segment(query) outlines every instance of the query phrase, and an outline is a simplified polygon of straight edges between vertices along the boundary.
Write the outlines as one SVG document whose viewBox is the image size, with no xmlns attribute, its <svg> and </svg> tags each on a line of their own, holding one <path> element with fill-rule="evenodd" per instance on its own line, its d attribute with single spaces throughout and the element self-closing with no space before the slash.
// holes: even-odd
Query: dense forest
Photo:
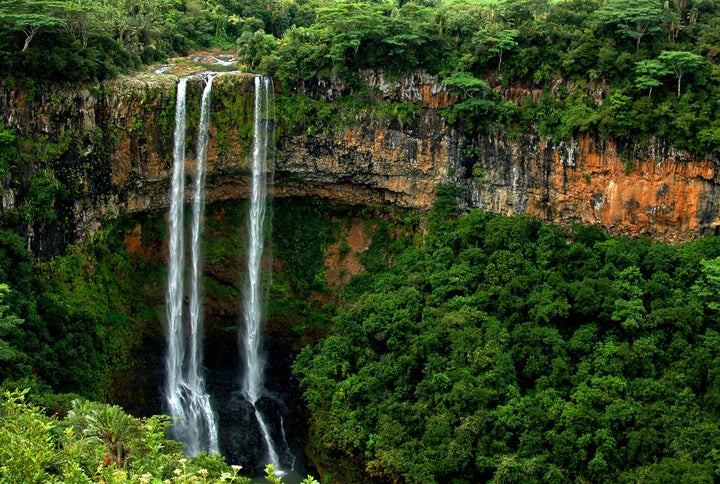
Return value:
<svg viewBox="0 0 720 484">
<path fill-rule="evenodd" d="M 714 0 L 642 0 L 631 2 L 620 0 L 537 1 L 517 0 L 328 1 L 324 0 L 145 0 L 104 1 L 2 0 L 0 7 L 0 74 L 4 82 L 38 87 L 48 83 L 102 79 L 191 50 L 219 46 L 236 51 L 244 69 L 272 75 L 277 81 L 290 84 L 299 80 L 338 75 L 350 80 L 359 69 L 380 68 L 393 74 L 421 68 L 440 77 L 464 98 L 446 114 L 469 129 L 487 129 L 498 126 L 520 132 L 533 124 L 557 138 L 595 129 L 606 137 L 643 143 L 654 137 L 665 138 L 676 146 L 705 154 L 720 150 L 720 126 L 717 119 L 720 79 L 716 57 L 720 48 L 719 3 Z M 501 102 L 496 86 L 529 85 L 543 90 L 542 99 L 527 98 L 518 103 Z"/>
<path fill-rule="evenodd" d="M 677 247 L 644 239 L 608 238 L 598 228 L 578 225 L 567 231 L 522 216 L 506 217 L 476 211 L 457 217 L 446 210 L 453 204 L 451 190 L 440 198 L 441 206 L 431 215 L 428 234 L 419 245 L 402 236 L 377 237 L 362 259 L 368 271 L 343 288 L 347 304 L 335 315 L 330 335 L 314 346 L 307 346 L 295 363 L 313 418 L 311 446 L 328 457 L 358 463 L 373 482 L 714 482 L 718 475 L 717 451 L 720 440 L 716 364 L 720 355 L 717 320 L 720 267 L 720 238 L 711 237 Z M 350 465 L 348 481 L 361 481 Z"/>
<path fill-rule="evenodd" d="M 713 236 L 676 246 L 645 239 L 613 238 L 592 226 L 554 227 L 523 216 L 507 217 L 479 212 L 458 213 L 454 188 L 442 186 L 430 214 L 385 213 L 376 220 L 372 244 L 358 255 L 365 269 L 341 288 L 329 288 L 322 263 L 324 251 L 342 236 L 328 218 L 347 216 L 339 208 L 307 203 L 288 204 L 277 210 L 273 246 L 283 272 L 272 278 L 270 315 L 297 319 L 297 334 L 312 339 L 293 364 L 312 416 L 309 452 L 325 463 L 326 473 L 351 482 L 715 482 L 720 473 L 720 238 Z M 498 130 L 519 134 L 531 128 L 559 140 L 587 132 L 637 147 L 658 138 L 706 157 L 720 154 L 720 2 L 716 0 L 417 0 L 339 1 L 323 0 L 0 0 L 0 84 L 34 93 L 71 83 L 93 84 L 203 49 L 221 49 L 235 53 L 240 69 L 273 76 L 283 94 L 277 113 L 286 123 L 304 114 L 322 119 L 324 106 L 291 91 L 296 82 L 340 77 L 352 86 L 362 69 L 382 69 L 390 77 L 423 68 L 455 91 L 459 101 L 443 111 L 446 121 L 469 133 Z M 154 305 L 166 276 L 162 261 L 127 253 L 124 239 L 138 220 L 112 220 L 90 238 L 51 260 L 37 261 L 17 229 L 30 220 L 56 220 L 51 200 L 65 189 L 49 169 L 38 169 L 17 209 L 0 214 L 0 385 L 4 393 L 0 407 L 0 482 L 140 482 L 247 481 L 219 455 L 182 459 L 181 444 L 164 437 L 169 421 L 162 416 L 135 418 L 113 404 L 112 378 L 128 368 L 142 339 L 155 331 L 162 316 Z M 0 179 L 6 181 L 54 156 L 0 125 Z M 143 220 L 143 247 L 161 246 L 167 231 L 162 218 Z M 499 92 L 519 85 L 542 93 L 509 102 Z M 333 303 L 320 307 L 307 302 L 316 294 Z M 222 242 L 207 240 L 208 249 L 223 254 Z M 414 116 L 413 106 L 392 116 Z"/>
</svg>

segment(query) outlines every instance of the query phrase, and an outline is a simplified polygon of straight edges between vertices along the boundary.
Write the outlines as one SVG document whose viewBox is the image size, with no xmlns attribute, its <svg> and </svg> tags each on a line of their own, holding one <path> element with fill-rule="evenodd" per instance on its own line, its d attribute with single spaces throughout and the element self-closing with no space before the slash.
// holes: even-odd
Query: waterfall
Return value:
<svg viewBox="0 0 720 484">
<path fill-rule="evenodd" d="M 261 261 L 263 253 L 266 212 L 266 200 L 268 172 L 271 172 L 273 163 L 272 138 L 274 126 L 272 118 L 272 79 L 265 77 L 255 77 L 254 123 L 252 163 L 252 182 L 248 223 L 248 278 L 244 288 L 243 299 L 245 330 L 241 335 L 244 361 L 244 376 L 242 386 L 244 396 L 254 407 L 259 426 L 264 438 L 269 460 L 276 470 L 280 470 L 280 462 L 265 420 L 256 403 L 264 392 L 264 361 L 261 344 L 261 328 L 263 306 L 261 280 Z"/>
<path fill-rule="evenodd" d="M 182 320 L 184 251 L 183 230 L 184 171 L 185 155 L 185 132 L 186 92 L 187 78 L 181 78 L 178 83 L 176 99 L 173 159 L 173 170 L 169 216 L 169 273 L 166 298 L 167 339 L 168 344 L 166 358 L 166 394 L 168 413 L 178 417 L 178 424 L 187 420 L 184 414 L 182 387 L 182 362 L 184 358 L 184 336 Z"/>
<path fill-rule="evenodd" d="M 210 118 L 210 105 L 213 74 L 204 74 L 205 86 L 202 93 L 196 152 L 196 162 L 192 186 L 188 185 L 192 215 L 184 213 L 185 184 L 186 91 L 189 77 L 178 81 L 171 195 L 169 214 L 169 273 L 166 297 L 167 339 L 166 371 L 167 377 L 165 390 L 167 413 L 176 418 L 170 435 L 185 443 L 186 454 L 194 456 L 203 451 L 216 454 L 219 450 L 219 423 L 211 404 L 203 373 L 202 238 L 204 207 L 205 175 Z M 255 86 L 251 189 L 247 222 L 247 277 L 242 290 L 243 328 L 239 334 L 242 361 L 240 401 L 246 410 L 254 414 L 259 433 L 248 435 L 259 452 L 265 452 L 265 462 L 273 465 L 280 476 L 286 473 L 281 469 L 285 463 L 292 471 L 295 459 L 286 438 L 282 413 L 288 409 L 265 383 L 265 357 L 261 340 L 266 284 L 262 276 L 263 251 L 270 218 L 266 200 L 268 187 L 272 182 L 274 158 L 274 116 L 271 78 L 255 77 Z M 228 445 L 227 434 L 223 433 L 223 449 Z M 225 419 L 231 412 L 219 412 Z"/>
<path fill-rule="evenodd" d="M 169 217 L 169 274 L 166 301 L 167 324 L 166 393 L 168 413 L 176 419 L 171 431 L 174 437 L 184 442 L 186 454 L 194 456 L 203 451 L 218 453 L 218 435 L 216 417 L 212 409 L 201 370 L 202 360 L 202 336 L 201 237 L 204 197 L 205 165 L 209 133 L 210 103 L 213 75 L 208 73 L 202 95 L 198 137 L 196 151 L 196 171 L 194 183 L 192 224 L 191 229 L 190 312 L 186 329 L 183 316 L 184 284 L 184 212 L 183 208 L 184 194 L 185 135 L 186 131 L 185 117 L 186 113 L 185 103 L 187 78 L 179 79 L 177 90 L 173 158 L 173 171 Z"/>
</svg>

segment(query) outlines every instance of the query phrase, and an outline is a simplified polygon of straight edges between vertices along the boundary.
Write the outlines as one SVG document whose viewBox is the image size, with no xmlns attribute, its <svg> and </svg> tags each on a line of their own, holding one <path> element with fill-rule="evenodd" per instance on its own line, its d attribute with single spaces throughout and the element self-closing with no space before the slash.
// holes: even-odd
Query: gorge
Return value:
<svg viewBox="0 0 720 484">
<path fill-rule="evenodd" d="M 363 72 L 363 84 L 370 93 L 366 109 L 354 109 L 343 103 L 361 90 L 338 79 L 299 83 L 293 92 L 278 91 L 276 177 L 270 193 L 281 211 L 303 203 L 322 209 L 329 220 L 349 220 L 343 230 L 357 235 L 347 246 L 351 257 L 368 249 L 372 242 L 371 218 L 387 209 L 427 212 L 433 207 L 437 187 L 458 186 L 460 206 L 505 214 L 523 214 L 566 227 L 576 222 L 594 224 L 608 232 L 678 242 L 714 233 L 718 219 L 716 157 L 698 158 L 657 141 L 645 147 L 623 146 L 588 132 L 569 140 L 556 141 L 537 132 L 517 134 L 499 131 L 470 136 L 444 118 L 441 111 L 457 101 L 451 91 L 430 75 L 420 72 L 389 82 L 380 71 Z M 17 131 L 38 154 L 35 166 L 27 167 L 6 183 L 2 209 L 9 214 L 28 200 L 34 172 L 50 166 L 62 187 L 48 203 L 60 216 L 57 220 L 33 218 L 25 224 L 27 245 L 40 261 L 61 253 L 69 245 L 89 238 L 112 220 L 124 219 L 130 228 L 123 233 L 126 250 L 141 259 L 160 260 L 166 248 L 153 227 L 168 209 L 173 161 L 174 107 L 179 76 L 172 73 L 153 73 L 112 81 L 86 89 L 33 94 L 5 87 L 1 98 L 3 122 Z M 218 247 L 224 237 L 247 238 L 237 205 L 250 199 L 256 77 L 232 72 L 213 78 L 213 106 L 206 159 L 196 143 L 189 142 L 188 167 L 207 162 L 206 189 L 210 227 L 205 239 Z M 237 321 L 230 321 L 237 308 L 227 305 L 241 294 L 236 268 L 244 264 L 244 256 L 229 253 L 210 253 L 205 275 L 214 286 L 208 293 L 208 340 L 214 351 L 206 356 L 213 371 L 207 383 L 221 389 L 219 427 L 228 429 L 256 417 L 252 408 L 232 384 L 218 382 L 233 380 L 222 367 L 240 368 L 239 356 L 229 354 L 228 333 L 237 330 Z M 268 330 L 273 349 L 281 348 L 268 372 L 279 380 L 293 380 L 286 368 L 299 346 L 313 337 L 296 328 L 298 318 L 276 310 Z M 157 390 L 157 374 L 144 389 L 140 386 L 112 396 L 128 408 Z M 187 79 L 189 119 L 199 118 L 203 83 L 197 77 Z M 219 435 L 219 441 L 236 443 L 230 451 L 235 457 L 246 453 L 238 435 Z M 305 293 L 309 306 L 320 307 L 331 297 Z M 258 406 L 276 413 L 280 406 L 271 398 L 260 398 Z M 151 336 L 144 344 L 158 345 L 158 328 L 144 328 Z M 202 136 L 197 127 L 188 126 L 187 139 L 194 142 Z M 289 447 L 302 447 L 302 430 L 296 430 Z M 507 89 L 503 94 L 510 101 L 528 93 Z M 302 421 L 305 410 L 300 406 L 289 411 Z M 284 427 L 276 424 L 269 432 L 280 436 Z M 149 404 L 139 415 L 156 410 L 158 405 Z M 328 243 L 320 261 L 330 260 Z M 259 441 L 258 431 L 246 438 Z M 280 268 L 288 261 L 273 261 Z M 341 207 L 355 207 L 344 214 Z"/>
<path fill-rule="evenodd" d="M 295 484 L 452 484 L 538 482 L 717 482 L 720 466 L 720 0 L 122 0 L 4 0 L 0 2 L 0 482 L 215 482 Z"/>
</svg>

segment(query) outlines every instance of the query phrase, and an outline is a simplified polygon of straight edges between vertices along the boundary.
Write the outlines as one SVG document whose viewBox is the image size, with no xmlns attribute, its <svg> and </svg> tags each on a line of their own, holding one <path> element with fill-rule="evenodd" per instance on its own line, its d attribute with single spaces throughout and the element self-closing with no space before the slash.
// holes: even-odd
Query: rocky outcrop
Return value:
<svg viewBox="0 0 720 484">
<path fill-rule="evenodd" d="M 637 153 L 628 161 L 615 144 L 587 135 L 565 142 L 557 142 L 527 134 L 520 140 L 510 140 L 499 137 L 481 139 L 476 147 L 480 151 L 476 163 L 482 176 L 468 179 L 467 205 L 498 213 L 525 213 L 563 226 L 575 221 L 590 224 L 595 224 L 616 235 L 647 236 L 670 242 L 678 242 L 715 232 L 720 221 L 718 209 L 717 159 L 696 159 L 686 152 L 676 151 L 657 140 L 649 149 Z"/>
<path fill-rule="evenodd" d="M 415 121 L 417 129 L 396 127 L 375 121 L 345 127 L 333 136 L 295 136 L 282 143 L 282 153 L 278 155 L 276 192 L 279 196 L 312 194 L 346 204 L 357 205 L 391 204 L 400 207 L 428 210 L 433 204 L 435 187 L 450 180 L 449 173 L 453 166 L 460 163 L 459 150 L 464 140 L 432 110 L 424 110 Z"/>
<path fill-rule="evenodd" d="M 423 107 L 412 123 L 402 123 L 395 119 L 380 121 L 369 119 L 347 126 L 333 136 L 307 136 L 300 133 L 284 142 L 284 168 L 297 176 L 298 188 L 312 186 L 327 197 L 356 202 L 391 203 L 399 206 L 429 210 L 434 200 L 434 188 L 439 184 L 456 184 L 465 190 L 461 206 L 506 214 L 524 213 L 545 221 L 566 225 L 576 222 L 596 224 L 614 235 L 649 236 L 669 242 L 679 242 L 715 232 L 720 222 L 720 208 L 718 202 L 718 156 L 700 158 L 656 140 L 647 147 L 618 145 L 591 134 L 560 141 L 530 131 L 518 137 L 502 130 L 471 137 L 444 121 L 440 111 L 457 100 L 434 78 L 420 72 L 394 82 L 386 81 L 379 72 L 364 72 L 360 82 L 373 89 L 377 102 L 410 102 Z M 339 81 L 317 81 L 298 87 L 299 91 L 331 102 L 348 93 L 346 86 Z M 502 93 L 508 100 L 519 100 L 522 96 L 510 89 Z M 537 96 L 536 92 L 522 91 L 522 95 Z"/>
<path fill-rule="evenodd" d="M 375 71 L 361 72 L 359 83 L 351 87 L 340 79 L 316 80 L 293 87 L 293 91 L 324 102 L 342 118 L 321 130 L 308 126 L 290 126 L 277 144 L 274 197 L 299 196 L 319 197 L 350 205 L 389 205 L 428 211 L 433 205 L 435 188 L 441 184 L 456 184 L 464 190 L 461 206 L 508 214 L 523 213 L 562 225 L 577 221 L 601 226 L 614 234 L 647 235 L 668 241 L 682 241 L 714 232 L 720 221 L 720 208 L 717 203 L 718 157 L 699 158 L 656 141 L 649 148 L 621 147 L 590 134 L 560 142 L 531 131 L 515 137 L 504 131 L 470 136 L 446 121 L 441 112 L 457 100 L 437 79 L 421 71 L 394 81 Z M 21 161 L 4 184 L 3 211 L 20 210 L 29 193 L 33 173 L 45 166 L 52 168 L 65 189 L 54 198 L 53 210 L 62 215 L 54 221 L 27 221 L 26 229 L 30 247 L 41 256 L 50 254 L 94 231 L 105 217 L 165 209 L 168 202 L 177 75 L 151 72 L 87 87 L 32 94 L 6 85 L 0 86 L 0 121 L 23 139 Z M 252 131 L 252 75 L 234 72 L 221 74 L 214 81 L 212 127 L 208 162 L 207 195 L 210 202 L 245 198 Z M 349 120 L 336 104 L 358 89 L 362 85 L 372 103 L 406 103 L 415 106 L 412 117 L 374 115 L 370 110 L 357 110 Z M 197 114 L 202 79 L 196 76 L 189 84 L 188 147 L 192 153 L 196 124 L 190 119 Z M 191 174 L 194 160 L 190 152 L 185 173 Z M 289 114 L 277 111 L 279 123 Z"/>
</svg>

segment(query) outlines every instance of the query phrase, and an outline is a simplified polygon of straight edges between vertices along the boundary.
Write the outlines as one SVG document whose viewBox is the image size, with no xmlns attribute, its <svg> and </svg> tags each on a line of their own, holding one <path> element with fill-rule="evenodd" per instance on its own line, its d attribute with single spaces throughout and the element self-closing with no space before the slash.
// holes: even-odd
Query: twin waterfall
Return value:
<svg viewBox="0 0 720 484">
<path fill-rule="evenodd" d="M 218 453 L 217 419 L 211 407 L 209 396 L 205 390 L 205 382 L 199 368 L 202 363 L 202 350 L 201 255 L 200 239 L 204 194 L 204 170 L 208 137 L 212 76 L 208 75 L 202 97 L 196 163 L 191 234 L 191 270 L 189 287 L 190 309 L 186 327 L 183 315 L 184 291 L 184 181 L 186 114 L 185 103 L 187 78 L 180 79 L 177 89 L 173 158 L 173 172 L 169 219 L 169 271 L 166 301 L 168 348 L 166 358 L 166 396 L 168 413 L 176 419 L 172 432 L 174 437 L 186 443 L 186 453 L 196 455 L 202 451 Z"/>
<path fill-rule="evenodd" d="M 173 437 L 185 443 L 186 454 L 194 456 L 204 451 L 211 454 L 219 452 L 218 419 L 206 390 L 202 367 L 203 363 L 202 246 L 201 240 L 203 225 L 205 170 L 209 134 L 211 93 L 214 74 L 205 72 L 196 149 L 196 170 L 193 177 L 192 212 L 189 249 L 190 255 L 189 268 L 186 267 L 184 237 L 185 228 L 184 211 L 186 112 L 186 99 L 187 77 L 179 79 L 177 90 L 173 158 L 173 172 L 169 213 L 169 269 L 166 299 L 167 339 L 165 396 L 168 414 L 175 419 L 171 432 Z M 243 292 L 243 316 L 245 327 L 239 334 L 243 363 L 242 395 L 252 406 L 263 437 L 267 462 L 279 470 L 281 465 L 264 417 L 255 405 L 258 399 L 265 394 L 263 373 L 265 362 L 262 356 L 260 325 L 262 321 L 263 295 L 261 280 L 261 264 L 266 226 L 266 189 L 274 158 L 273 143 L 274 118 L 271 78 L 255 77 L 254 127 L 252 162 L 252 188 L 248 221 L 248 239 L 247 278 Z M 185 315 L 185 289 L 189 301 L 188 314 Z M 187 285 L 184 276 L 189 269 Z"/>
</svg>

